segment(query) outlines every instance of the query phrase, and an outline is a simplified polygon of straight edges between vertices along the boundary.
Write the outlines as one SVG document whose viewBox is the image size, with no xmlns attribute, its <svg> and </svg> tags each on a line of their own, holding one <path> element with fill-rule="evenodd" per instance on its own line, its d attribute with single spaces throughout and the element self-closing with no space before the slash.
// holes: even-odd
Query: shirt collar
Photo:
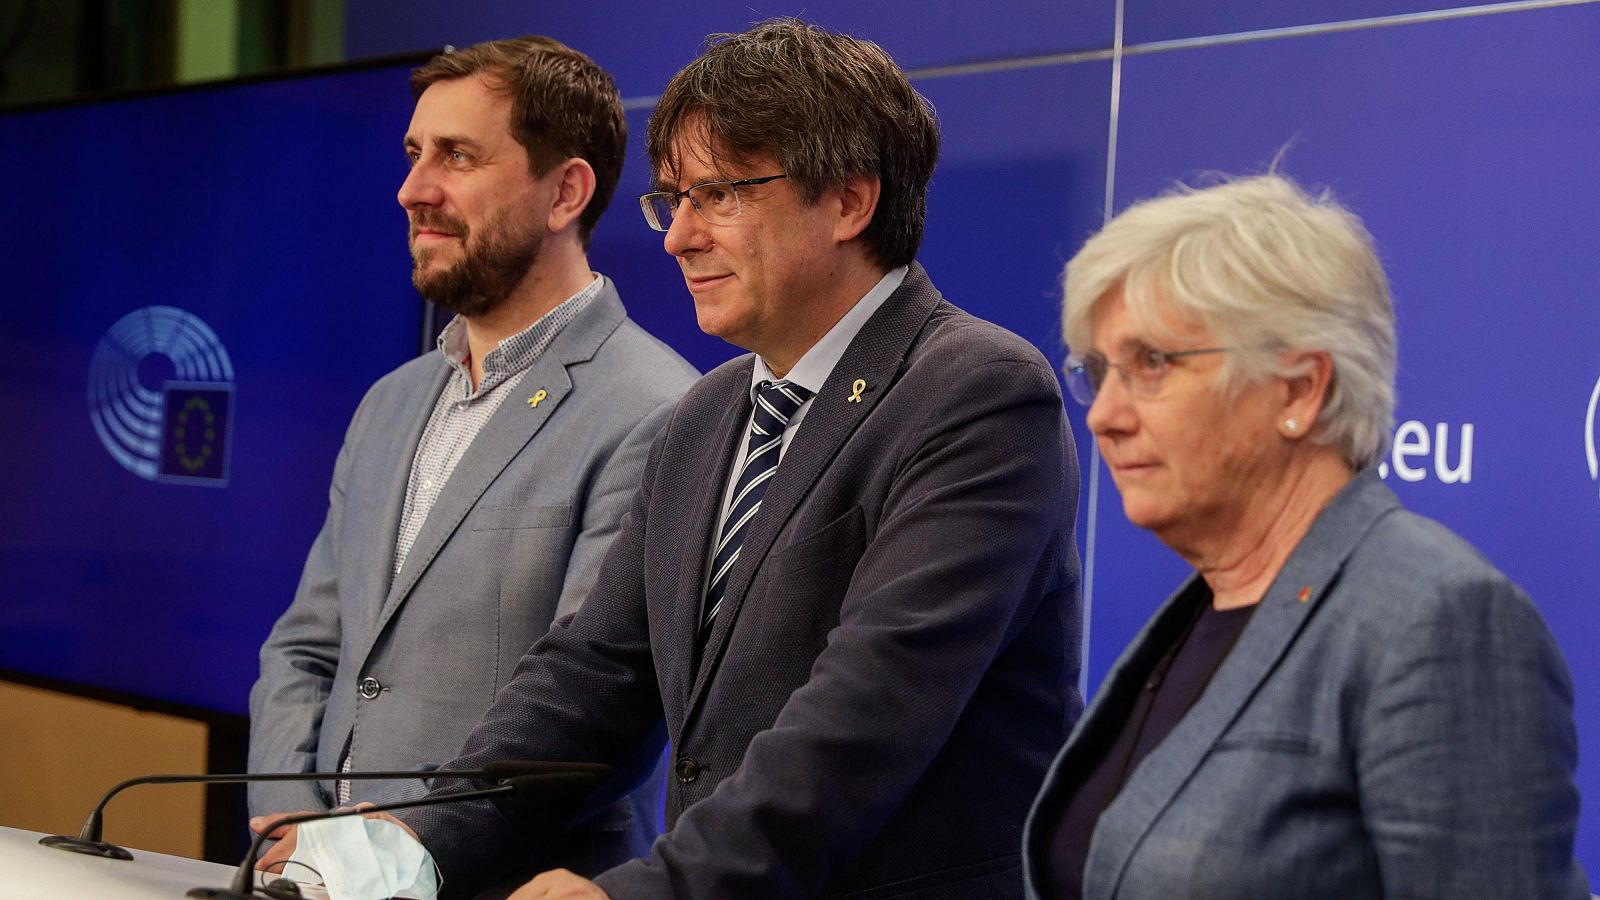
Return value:
<svg viewBox="0 0 1600 900">
<path fill-rule="evenodd" d="M 599 294 L 605 282 L 604 276 L 597 275 L 585 287 L 520 331 L 502 340 L 483 360 L 484 378 L 476 394 L 481 394 L 532 365 L 549 345 L 556 334 Z M 441 332 L 437 340 L 437 348 L 452 369 L 470 381 L 467 363 L 469 354 L 465 319 L 456 314 Z"/>
<path fill-rule="evenodd" d="M 814 394 L 819 391 L 860 330 L 876 311 L 901 284 L 908 273 L 908 267 L 903 266 L 890 271 L 849 310 L 825 335 L 806 351 L 783 379 L 806 389 Z M 754 364 L 750 391 L 753 404 L 761 382 L 778 380 L 758 354 Z"/>
</svg>

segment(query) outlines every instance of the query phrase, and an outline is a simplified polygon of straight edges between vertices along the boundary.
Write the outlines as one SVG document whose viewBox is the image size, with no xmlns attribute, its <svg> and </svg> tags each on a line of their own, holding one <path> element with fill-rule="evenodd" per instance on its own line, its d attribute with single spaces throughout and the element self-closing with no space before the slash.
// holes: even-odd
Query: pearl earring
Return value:
<svg viewBox="0 0 1600 900">
<path fill-rule="evenodd" d="M 1290 417 L 1289 419 L 1285 420 L 1284 424 L 1287 431 L 1292 434 L 1297 432 L 1298 428 L 1298 424 L 1296 420 Z"/>
</svg>

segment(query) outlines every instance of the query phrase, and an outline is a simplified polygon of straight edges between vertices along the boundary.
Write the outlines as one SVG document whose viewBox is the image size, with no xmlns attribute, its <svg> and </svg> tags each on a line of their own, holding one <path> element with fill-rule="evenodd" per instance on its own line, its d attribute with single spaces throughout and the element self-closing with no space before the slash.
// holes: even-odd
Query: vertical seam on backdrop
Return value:
<svg viewBox="0 0 1600 900">
<path fill-rule="evenodd" d="M 1082 598 L 1080 670 L 1078 687 L 1080 695 L 1087 701 L 1095 582 L 1101 460 L 1097 444 L 1090 435 L 1090 472 L 1085 520 L 1086 527 L 1084 571 Z M 1109 105 L 1105 184 L 1104 189 L 1103 223 L 1111 218 L 1114 209 L 1117 144 L 1120 107 L 1120 89 L 1123 48 L 1124 0 L 1115 0 Z"/>
</svg>

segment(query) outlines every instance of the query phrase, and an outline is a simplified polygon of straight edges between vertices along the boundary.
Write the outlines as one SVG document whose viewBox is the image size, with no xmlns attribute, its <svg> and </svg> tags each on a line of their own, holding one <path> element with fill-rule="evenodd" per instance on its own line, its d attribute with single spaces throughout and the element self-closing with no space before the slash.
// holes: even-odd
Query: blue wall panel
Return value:
<svg viewBox="0 0 1600 900">
<path fill-rule="evenodd" d="M 293 593 L 301 564 L 327 508 L 327 484 L 346 423 L 371 381 L 416 353 L 420 305 L 409 283 L 404 216 L 394 197 L 406 167 L 399 140 L 411 112 L 403 67 L 0 116 L 0 157 L 13 173 L 7 199 L 25 213 L 0 219 L 10 297 L 0 310 L 9 351 L 0 356 L 0 415 L 10 432 L 0 443 L 0 470 L 8 475 L 0 516 L 0 666 L 217 710 L 243 712 L 260 642 Z M 90 361 L 103 336 L 125 315 L 149 306 L 178 306 L 212 328 L 232 362 L 234 394 L 227 484 L 214 487 L 149 481 L 126 470 L 103 448 L 89 417 Z M 174 372 L 157 353 L 142 360 L 136 372 L 150 390 Z"/>
<path fill-rule="evenodd" d="M 1110 46 L 1112 40 L 1114 0 L 1012 0 L 996 5 L 977 5 L 956 0 L 933 0 L 913 6 L 897 3 L 826 0 L 779 2 L 772 0 L 705 0 L 689 8 L 672 4 L 643 3 L 621 4 L 608 11 L 593 4 L 564 0 L 520 5 L 500 4 L 442 3 L 437 0 L 349 0 L 346 46 L 351 57 L 427 49 L 448 43 L 460 46 L 483 40 L 534 32 L 549 34 L 592 56 L 615 76 L 624 96 L 656 95 L 675 72 L 698 55 L 706 34 L 739 31 L 764 18 L 792 15 L 880 43 L 906 69 Z"/>
<path fill-rule="evenodd" d="M 945 294 L 968 311 L 1007 327 L 1043 348 L 1058 363 L 1062 357 L 1059 338 L 1060 268 L 1079 242 L 1099 225 L 1103 208 L 1103 187 L 1109 124 L 1110 63 L 1099 63 L 924 80 L 916 84 L 938 111 L 944 141 L 940 163 L 931 182 L 927 236 L 919 256 Z"/>
<path fill-rule="evenodd" d="M 1588 645 L 1600 629 L 1600 610 L 1590 601 L 1600 570 L 1600 501 L 1585 455 L 1585 417 L 1600 374 L 1600 313 L 1594 304 L 1600 271 L 1592 223 L 1600 198 L 1590 153 L 1600 125 L 1600 7 L 1586 6 L 1130 57 L 1124 65 L 1116 194 L 1119 208 L 1162 189 L 1175 178 L 1200 179 L 1205 171 L 1260 172 L 1287 142 L 1283 168 L 1306 183 L 1329 186 L 1365 219 L 1385 260 L 1397 301 L 1400 341 L 1398 418 L 1412 446 L 1386 480 L 1411 508 L 1440 519 L 1474 543 L 1527 590 L 1548 620 L 1574 672 L 1583 763 L 1579 785 L 1590 801 L 1579 853 L 1592 872 L 1600 861 L 1600 823 L 1591 801 L 1600 794 L 1600 767 L 1591 760 L 1600 741 L 1600 668 L 1592 664 Z M 1151 607 L 1173 584 L 1150 574 L 1150 541 L 1131 538 L 1114 502 L 1100 517 L 1094 656 L 1099 663 L 1130 637 L 1137 615 L 1113 622 L 1110 608 Z M 1470 427 L 1472 452 L 1469 481 L 1460 454 Z M 1441 426 L 1449 442 L 1440 462 L 1437 441 Z"/>
</svg>

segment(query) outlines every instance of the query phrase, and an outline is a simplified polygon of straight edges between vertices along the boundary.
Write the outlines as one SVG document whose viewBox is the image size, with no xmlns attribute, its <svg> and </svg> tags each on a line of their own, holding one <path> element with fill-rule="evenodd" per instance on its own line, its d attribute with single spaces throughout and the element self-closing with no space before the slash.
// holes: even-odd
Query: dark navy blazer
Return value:
<svg viewBox="0 0 1600 900">
<path fill-rule="evenodd" d="M 916 264 L 902 285 L 866 323 L 813 401 L 753 522 L 702 659 L 694 650 L 705 562 L 731 457 L 748 421 L 752 356 L 735 360 L 705 377 L 683 398 L 652 450 L 643 483 L 585 606 L 530 651 L 453 766 L 495 758 L 560 758 L 620 762 L 663 721 L 676 770 L 666 793 L 667 832 L 649 855 L 597 878 L 613 898 L 1020 897 L 1020 837 L 1029 802 L 1079 711 L 1079 565 L 1072 536 L 1079 476 L 1056 376 L 1037 350 L 1008 332 L 967 315 L 943 300 Z M 447 890 L 461 891 L 516 851 L 519 837 L 536 846 L 549 831 L 482 808 L 440 807 L 407 817 L 441 865 Z M 856 380 L 867 383 L 859 402 L 850 402 Z"/>
</svg>

